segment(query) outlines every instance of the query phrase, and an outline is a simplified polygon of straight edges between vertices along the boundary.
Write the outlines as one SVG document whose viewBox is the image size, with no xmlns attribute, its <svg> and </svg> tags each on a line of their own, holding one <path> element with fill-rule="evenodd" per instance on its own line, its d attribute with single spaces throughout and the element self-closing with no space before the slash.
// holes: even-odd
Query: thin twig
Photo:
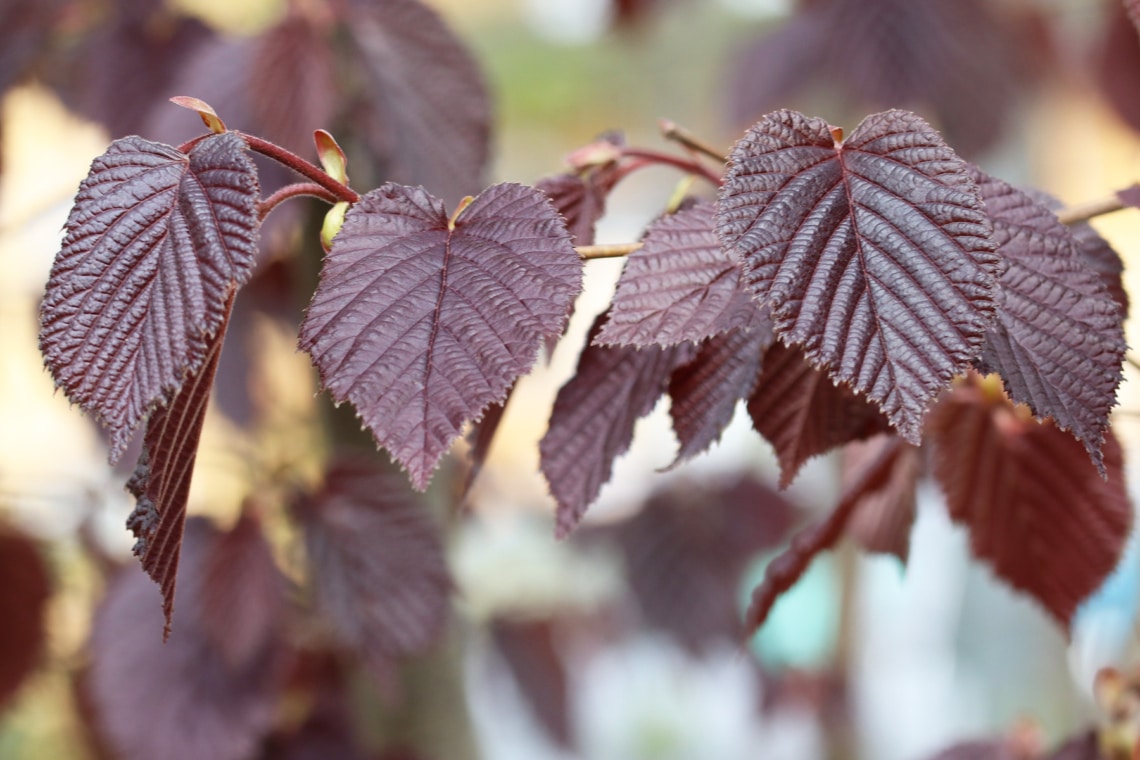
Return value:
<svg viewBox="0 0 1140 760">
<path fill-rule="evenodd" d="M 258 204 L 259 218 L 263 220 L 275 208 L 283 202 L 291 198 L 302 196 L 316 197 L 331 204 L 337 203 L 338 199 L 333 193 L 320 185 L 315 183 L 304 182 L 287 185 L 280 188 Z"/>
<path fill-rule="evenodd" d="M 320 168 L 297 155 L 273 143 L 258 137 L 241 132 L 235 132 L 244 140 L 251 150 L 266 156 L 289 168 L 329 191 L 337 200 L 355 203 L 360 199 L 360 195 L 344 184 L 336 180 Z"/>
<path fill-rule="evenodd" d="M 715 186 L 719 187 L 723 181 L 722 176 L 695 159 L 687 159 L 669 154 L 651 150 L 632 148 L 624 148 L 620 151 L 623 157 L 647 160 L 651 163 L 670 166 L 685 172 L 699 176 L 707 180 Z"/>
<path fill-rule="evenodd" d="M 1069 225 L 1086 221 L 1092 218 L 1124 209 L 1126 205 L 1117 196 L 1113 195 L 1099 200 L 1061 209 L 1056 212 L 1057 218 L 1064 224 Z"/>
<path fill-rule="evenodd" d="M 643 244 L 639 242 L 634 243 L 608 244 L 581 246 L 576 246 L 576 251 L 583 260 L 615 258 L 626 256 L 641 248 Z"/>
<path fill-rule="evenodd" d="M 669 120 L 660 120 L 659 125 L 662 134 L 665 139 L 676 142 L 698 153 L 702 154 L 723 165 L 726 161 L 725 155 L 708 145 L 690 132 Z"/>
</svg>

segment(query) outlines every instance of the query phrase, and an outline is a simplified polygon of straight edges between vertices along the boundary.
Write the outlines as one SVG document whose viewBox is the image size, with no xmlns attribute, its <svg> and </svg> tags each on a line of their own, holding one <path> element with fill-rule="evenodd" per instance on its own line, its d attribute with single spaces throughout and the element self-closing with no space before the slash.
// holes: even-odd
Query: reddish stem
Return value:
<svg viewBox="0 0 1140 760">
<path fill-rule="evenodd" d="M 198 136 L 178 146 L 177 150 L 182 153 L 187 154 L 196 146 L 205 139 L 214 135 L 214 133 L 207 133 Z"/>
<path fill-rule="evenodd" d="M 251 150 L 266 156 L 291 169 L 326 190 L 338 201 L 356 203 L 360 197 L 354 190 L 334 179 L 320 168 L 297 155 L 273 143 L 258 137 L 241 132 L 236 132 L 246 143 Z"/>
<path fill-rule="evenodd" d="M 262 201 L 258 203 L 259 218 L 263 220 L 275 208 L 283 202 L 291 198 L 302 196 L 309 196 L 318 198 L 332 204 L 338 203 L 338 197 L 322 186 L 316 183 L 303 182 L 283 186 Z"/>
<path fill-rule="evenodd" d="M 654 164 L 670 166 L 690 174 L 694 174 L 702 177 L 718 187 L 723 183 L 723 177 L 694 158 L 682 158 L 674 155 L 648 149 L 628 148 L 621 148 L 622 157 L 638 159 Z M 633 164 L 638 168 L 645 164 Z"/>
</svg>

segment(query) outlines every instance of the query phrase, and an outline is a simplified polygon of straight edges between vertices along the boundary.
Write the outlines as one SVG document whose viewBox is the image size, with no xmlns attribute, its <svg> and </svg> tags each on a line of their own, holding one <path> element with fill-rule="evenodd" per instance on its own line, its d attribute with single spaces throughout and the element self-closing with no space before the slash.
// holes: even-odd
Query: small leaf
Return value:
<svg viewBox="0 0 1140 760">
<path fill-rule="evenodd" d="M 203 366 L 208 342 L 221 328 L 231 291 L 249 278 L 256 252 L 258 186 L 256 173 L 239 135 L 228 133 L 206 138 L 187 156 L 167 146 L 132 137 L 117 140 L 94 164 L 80 188 L 66 226 L 66 236 L 51 273 L 41 310 L 40 348 L 50 371 L 69 399 L 100 420 L 112 435 L 111 460 L 116 461 L 144 416 L 175 394 L 186 376 Z"/>
<path fill-rule="evenodd" d="M 146 573 L 160 586 L 165 618 L 164 639 L 171 633 L 174 598 L 189 491 L 211 387 L 217 370 L 224 334 L 224 328 L 209 342 L 204 365 L 189 375 L 169 405 L 156 411 L 148 421 L 141 456 L 125 488 L 136 498 L 136 506 L 127 521 L 127 526 L 137 538 L 133 550 Z"/>
<path fill-rule="evenodd" d="M 595 240 L 595 227 L 599 219 L 604 215 L 606 199 L 612 182 L 607 182 L 604 178 L 614 173 L 604 167 L 593 171 L 585 178 L 575 174 L 559 174 L 539 180 L 535 186 L 549 197 L 553 205 L 565 219 L 574 245 L 592 245 Z"/>
<path fill-rule="evenodd" d="M 910 536 L 916 513 L 916 488 L 922 469 L 922 458 L 918 448 L 908 445 L 894 445 L 890 435 L 880 435 L 873 438 L 848 444 L 843 451 L 842 490 L 849 491 L 859 481 L 862 470 L 876 461 L 882 451 L 888 447 L 892 448 L 889 473 L 885 481 L 866 488 L 856 496 L 857 502 L 847 526 L 847 532 L 865 551 L 895 555 L 905 564 L 909 556 Z"/>
<path fill-rule="evenodd" d="M 947 394 L 931 414 L 927 433 L 935 448 L 934 473 L 945 491 L 951 517 L 969 529 L 973 554 L 992 566 L 998 577 L 1035 599 L 1066 629 L 1078 605 L 1103 582 L 1119 561 L 1132 521 L 1132 510 L 1124 484 L 1122 452 L 1110 430 L 1106 434 L 1103 451 L 1107 480 L 1102 480 L 1077 441 L 1050 422 L 1035 421 L 1024 407 L 1014 407 L 1004 396 L 996 379 L 972 377 Z"/>
<path fill-rule="evenodd" d="M 468 456 L 469 462 L 469 468 L 463 482 L 461 501 L 465 500 L 470 491 L 472 486 L 482 470 L 506 410 L 506 406 L 517 385 L 512 385 L 503 401 L 495 403 L 488 407 L 479 421 L 474 424 L 468 434 L 468 440 L 470 447 Z"/>
<path fill-rule="evenodd" d="M 803 346 L 807 360 L 878 404 L 892 424 L 908 442 L 918 444 L 926 411 L 939 392 L 977 356 L 994 311 L 993 291 L 998 262 L 990 236 L 992 230 L 968 167 L 921 118 L 901 110 L 868 116 L 843 145 L 835 142 L 828 124 L 790 111 L 779 111 L 765 117 L 734 147 L 718 208 L 717 229 L 725 245 L 742 258 L 747 286 L 760 303 L 770 305 L 777 335 L 786 343 Z"/>
<path fill-rule="evenodd" d="M 658 219 L 647 230 L 643 247 L 628 256 L 615 293 L 609 319 L 603 326 L 597 340 L 603 344 L 642 345 L 670 345 L 684 341 L 699 341 L 729 330 L 767 322 L 741 282 L 740 265 L 731 253 L 722 250 L 714 228 L 713 203 L 698 203 L 690 208 Z"/>
<path fill-rule="evenodd" d="M 994 238 L 1007 265 L 1000 277 L 997 294 L 998 318 L 991 328 L 977 366 L 983 372 L 999 372 L 1013 401 L 1027 404 L 1039 418 L 1049 417 L 1083 443 L 1095 465 L 1103 471 L 1100 449 L 1121 378 L 1125 344 L 1119 307 L 1106 291 L 1099 275 L 1087 265 L 1080 243 L 1049 209 L 1007 183 L 979 172 L 975 174 L 994 227 Z"/>
<path fill-rule="evenodd" d="M 4 622 L 0 629 L 0 709 L 4 708 L 17 693 L 20 686 L 38 665 L 45 643 L 45 614 L 51 591 L 51 583 L 48 570 L 40 551 L 32 540 L 21 532 L 7 526 L 0 526 L 0 617 Z"/>
<path fill-rule="evenodd" d="M 198 114 L 206 127 L 216 134 L 220 134 L 227 131 L 226 126 L 212 107 L 207 103 L 197 98 L 188 96 L 176 96 L 169 99 L 172 104 L 194 111 Z"/>
<path fill-rule="evenodd" d="M 780 466 L 780 488 L 789 486 L 805 462 L 838 446 L 888 430 L 890 425 L 876 408 L 844 386 L 835 384 L 821 371 L 813 368 L 805 359 L 801 350 L 785 346 L 777 341 L 768 348 L 762 359 L 761 370 L 747 405 L 754 427 L 775 449 Z"/>
<path fill-rule="evenodd" d="M 347 168 L 347 159 L 346 155 L 331 133 L 323 129 L 318 129 L 314 131 L 314 141 L 322 168 L 334 179 L 342 183 L 348 183 Z"/>
<path fill-rule="evenodd" d="M 764 325 L 750 330 L 735 329 L 712 338 L 700 345 L 699 351 L 693 360 L 677 368 L 671 375 L 668 390 L 672 402 L 670 409 L 674 430 L 681 444 L 672 467 L 704 451 L 717 441 L 734 416 L 739 401 L 747 399 L 756 384 L 764 352 L 774 339 L 770 329 Z"/>
<path fill-rule="evenodd" d="M 303 525 L 316 609 L 331 625 L 341 643 L 359 654 L 373 675 L 382 683 L 390 681 L 396 661 L 424 651 L 440 637 L 446 624 L 452 587 L 438 530 L 402 479 L 366 460 L 345 458 L 331 466 L 319 491 L 302 498 L 294 505 Z"/>
<path fill-rule="evenodd" d="M 496 619 L 491 624 L 491 636 L 518 686 L 536 717 L 548 734 L 558 745 L 567 749 L 574 749 L 574 736 L 570 710 L 571 682 L 568 664 L 561 652 L 556 621 L 544 620 L 518 620 Z"/>
<path fill-rule="evenodd" d="M 96 610 L 87 649 L 92 660 L 88 686 L 99 732 L 123 760 L 149 760 L 160 757 L 169 760 L 247 760 L 273 725 L 281 692 L 285 649 L 280 626 L 273 627 L 256 648 L 245 652 L 241 660 L 232 660 L 200 624 L 203 619 L 245 615 L 237 606 L 246 598 L 238 593 L 216 595 L 203 589 L 206 559 L 224 538 L 212 524 L 199 517 L 187 522 L 180 582 L 186 594 L 179 611 L 179 627 L 165 643 L 154 633 L 163 616 L 154 601 L 152 584 L 133 568 L 125 568 L 111 580 Z M 233 575 L 228 582 L 241 586 L 247 579 Z M 217 606 L 207 613 L 203 605 Z"/>
<path fill-rule="evenodd" d="M 667 348 L 653 346 L 644 348 L 597 346 L 593 341 L 605 314 L 596 320 L 578 361 L 575 374 L 558 392 L 551 415 L 549 427 L 540 444 L 540 466 L 557 504 L 556 534 L 563 539 L 574 529 L 611 475 L 614 460 L 629 448 L 636 421 L 650 412 L 665 391 L 672 371 L 692 359 L 696 349 L 689 343 Z"/>
</svg>

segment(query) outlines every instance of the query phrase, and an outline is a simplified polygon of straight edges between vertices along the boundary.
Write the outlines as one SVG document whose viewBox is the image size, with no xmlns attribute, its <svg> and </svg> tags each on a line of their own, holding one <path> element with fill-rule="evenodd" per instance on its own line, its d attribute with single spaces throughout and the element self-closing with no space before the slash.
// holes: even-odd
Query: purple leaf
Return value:
<svg viewBox="0 0 1140 760">
<path fill-rule="evenodd" d="M 730 252 L 723 251 L 714 229 L 713 203 L 699 203 L 693 207 L 659 218 L 648 227 L 643 247 L 628 256 L 615 293 L 609 317 L 597 339 L 600 343 L 643 346 L 657 344 L 666 346 L 685 341 L 699 341 L 729 330 L 756 325 L 765 321 L 747 289 L 741 285 L 740 265 Z"/>
<path fill-rule="evenodd" d="M 319 491 L 299 499 L 295 508 L 302 521 L 317 611 L 329 622 L 341 644 L 358 653 L 373 675 L 384 685 L 391 679 L 396 661 L 425 650 L 439 638 L 446 624 L 452 585 L 445 561 L 439 532 L 404 480 L 364 459 L 343 459 L 330 468 Z"/>
<path fill-rule="evenodd" d="M 991 328 L 977 366 L 984 372 L 999 372 L 1013 401 L 1027 404 L 1039 418 L 1049 417 L 1083 443 L 1094 463 L 1103 472 L 1100 449 L 1122 375 L 1122 364 L 1125 348 L 1121 316 L 1117 305 L 1107 292 L 1099 275 L 1087 265 L 1079 240 L 1047 208 L 1007 183 L 977 171 L 976 175 L 988 212 L 994 222 L 994 239 L 1006 263 L 997 291 L 998 319 Z"/>
<path fill-rule="evenodd" d="M 1121 448 L 1109 430 L 1102 449 L 1107 480 L 1102 480 L 1077 441 L 1050 422 L 1038 422 L 1022 406 L 1014 407 L 1005 397 L 996 378 L 979 379 L 975 374 L 947 394 L 929 417 L 928 435 L 935 448 L 934 473 L 945 491 L 951 518 L 969 528 L 972 553 L 993 567 L 995 574 L 1014 588 L 1034 597 L 1066 630 L 1078 605 L 1100 585 L 1118 563 L 1132 523 L 1132 509 L 1125 487 Z"/>
<path fill-rule="evenodd" d="M 491 110 L 483 78 L 476 61 L 438 14 L 418 0 L 349 0 L 345 32 L 355 49 L 352 66 L 364 82 L 351 113 L 382 165 L 378 176 L 397 182 L 422 185 L 451 203 L 483 186 L 483 176 L 489 154 Z"/>
<path fill-rule="evenodd" d="M 636 421 L 650 412 L 666 389 L 673 369 L 692 360 L 696 348 L 687 343 L 668 348 L 654 346 L 643 348 L 597 346 L 593 340 L 605 315 L 600 315 L 591 329 L 587 345 L 580 355 L 575 374 L 558 392 L 551 415 L 549 428 L 540 443 L 540 466 L 557 504 L 556 535 L 564 538 L 574 529 L 611 475 L 614 460 L 629 448 Z"/>
<path fill-rule="evenodd" d="M 160 757 L 172 760 L 244 760 L 252 756 L 272 725 L 282 685 L 284 648 L 279 626 L 267 631 L 259 646 L 244 653 L 240 660 L 232 660 L 200 623 L 208 617 L 243 616 L 243 594 L 231 593 L 216 595 L 203 588 L 208 557 L 225 538 L 208 521 L 198 518 L 188 521 L 181 578 L 186 597 L 179 611 L 179 625 L 166 644 L 154 633 L 162 618 L 148 579 L 132 569 L 125 569 L 112 579 L 95 614 L 89 646 L 91 667 L 88 684 L 99 732 L 123 760 L 147 760 Z M 247 579 L 233 575 L 228 583 L 243 585 Z"/>
<path fill-rule="evenodd" d="M 926 411 L 939 392 L 977 356 L 994 311 L 993 291 L 997 265 L 990 225 L 968 167 L 922 119 L 906 111 L 892 111 L 867 117 L 846 142 L 837 144 L 826 122 L 781 110 L 764 118 L 734 147 L 718 210 L 717 224 L 723 243 L 743 259 L 745 282 L 760 303 L 770 305 L 776 332 L 786 343 L 803 346 L 807 360 L 876 403 L 904 438 L 917 445 Z"/>
<path fill-rule="evenodd" d="M 895 555 L 905 564 L 909 556 L 910 536 L 916 513 L 916 488 L 922 469 L 922 458 L 918 448 L 907 445 L 896 445 L 888 435 L 882 435 L 863 441 L 852 442 L 845 447 L 843 454 L 842 490 L 849 491 L 855 483 L 860 482 L 862 471 L 876 461 L 884 450 L 890 447 L 889 471 L 885 481 L 866 486 L 856 497 L 857 503 L 847 525 L 847 532 L 865 551 Z"/>
<path fill-rule="evenodd" d="M 1096 56 L 1096 77 L 1103 95 L 1123 122 L 1134 130 L 1140 130 L 1140 96 L 1137 89 L 1140 84 L 1140 40 L 1137 36 L 1136 26 L 1131 22 L 1136 17 L 1131 6 L 1127 9 L 1120 3 L 1112 2 L 1104 16 L 1104 25 L 1098 39 L 1093 43 Z"/>
<path fill-rule="evenodd" d="M 1123 4 L 1127 12 L 1127 14 L 1135 29 L 1140 33 L 1140 0 L 1123 0 Z"/>
<path fill-rule="evenodd" d="M 755 428 L 775 449 L 780 466 L 780 487 L 787 487 L 807 460 L 841 445 L 888 430 L 889 425 L 879 410 L 846 387 L 834 384 L 824 373 L 808 364 L 801 350 L 787 347 L 777 341 L 770 346 L 763 356 L 760 375 L 748 401 L 748 410 Z"/>
<path fill-rule="evenodd" d="M 555 175 L 540 180 L 534 185 L 549 197 L 553 205 L 565 219 L 574 245 L 592 245 L 595 240 L 595 226 L 604 213 L 607 195 L 617 177 L 610 167 L 602 166 L 589 172 L 585 177 L 571 173 Z"/>
<path fill-rule="evenodd" d="M 239 135 L 228 133 L 207 137 L 187 156 L 167 146 L 132 137 L 117 140 L 93 165 L 82 185 L 67 223 L 64 243 L 53 267 L 41 310 L 40 349 L 53 376 L 72 401 L 100 420 L 112 436 L 111 460 L 117 460 L 137 426 L 153 408 L 168 401 L 186 377 L 203 366 L 208 342 L 221 328 L 231 292 L 249 278 L 256 251 L 258 185 L 256 174 Z"/>
<path fill-rule="evenodd" d="M 473 425 L 468 436 L 469 448 L 469 468 L 463 482 L 461 501 L 466 499 L 472 486 L 482 470 L 506 410 L 506 406 L 516 386 L 512 385 L 503 401 L 494 403 L 487 408 L 480 420 Z"/>
<path fill-rule="evenodd" d="M 736 329 L 716 336 L 701 344 L 695 359 L 675 369 L 670 378 L 668 390 L 672 402 L 670 409 L 674 430 L 681 444 L 673 466 L 704 451 L 718 440 L 732 419 L 739 401 L 749 397 L 757 381 L 764 353 L 774 338 L 768 326 L 758 326 L 752 330 Z"/>
<path fill-rule="evenodd" d="M 570 708 L 571 686 L 569 669 L 559 646 L 559 630 L 555 620 L 497 619 L 492 621 L 490 633 L 494 642 L 535 715 L 550 737 L 565 749 L 574 749 L 574 739 Z"/>
<path fill-rule="evenodd" d="M 0 709 L 6 707 L 24 681 L 39 663 L 45 642 L 45 614 L 51 593 L 51 584 L 48 570 L 40 551 L 30 537 L 4 524 L 0 529 L 0 618 L 5 622 L 0 628 Z"/>
<path fill-rule="evenodd" d="M 1102 237 L 1098 234 L 1093 226 L 1086 222 L 1067 225 L 1079 244 L 1085 264 L 1098 274 L 1105 288 L 1118 306 L 1118 312 L 1122 319 L 1126 319 L 1129 312 L 1129 298 L 1123 283 L 1123 262 L 1117 251 Z"/>
<path fill-rule="evenodd" d="M 501 184 L 489 188 L 467 206 L 452 227 L 442 203 L 421 189 L 387 184 L 363 197 L 350 211 L 325 261 L 319 285 L 300 330 L 300 347 L 311 354 L 324 384 L 336 401 L 351 401 L 367 427 L 408 471 L 416 488 L 424 489 L 444 452 L 468 421 L 477 419 L 490 404 L 503 400 L 514 380 L 531 368 L 546 336 L 560 333 L 572 303 L 581 288 L 582 265 L 556 212 L 541 191 L 521 185 Z"/>
</svg>

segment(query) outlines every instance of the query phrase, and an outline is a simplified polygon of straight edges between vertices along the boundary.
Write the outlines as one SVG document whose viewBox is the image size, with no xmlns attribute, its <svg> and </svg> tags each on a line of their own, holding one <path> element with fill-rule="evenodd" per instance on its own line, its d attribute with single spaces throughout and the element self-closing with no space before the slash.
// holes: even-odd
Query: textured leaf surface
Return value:
<svg viewBox="0 0 1140 760">
<path fill-rule="evenodd" d="M 723 241 L 743 261 L 745 282 L 759 302 L 771 306 L 776 331 L 785 342 L 802 346 L 809 361 L 876 402 L 904 438 L 917 445 L 928 406 L 954 375 L 964 372 L 979 351 L 994 309 L 993 292 L 997 265 L 989 222 L 968 168 L 924 121 L 909 112 L 891 111 L 867 117 L 844 144 L 837 145 L 826 122 L 782 110 L 765 117 L 734 147 L 718 210 L 717 229 Z"/>
<path fill-rule="evenodd" d="M 905 564 L 909 556 L 910 536 L 916 513 L 916 491 L 918 480 L 922 472 L 922 458 L 918 448 L 907 445 L 893 445 L 891 436 L 881 435 L 868 440 L 850 443 L 844 449 L 841 487 L 845 493 L 853 489 L 853 484 L 858 483 L 863 469 L 875 462 L 882 451 L 890 447 L 889 472 L 885 481 L 866 487 L 856 497 L 857 501 L 847 526 L 847 532 L 865 551 L 895 555 Z"/>
<path fill-rule="evenodd" d="M 997 292 L 998 318 L 989 332 L 977 367 L 984 372 L 999 372 L 1013 401 L 1027 404 L 1039 418 L 1049 416 L 1083 443 L 1096 466 L 1102 469 L 1100 448 L 1121 379 L 1125 344 L 1119 307 L 1106 290 L 1099 274 L 1087 265 L 1079 240 L 1047 208 L 1005 182 L 978 172 L 979 187 L 994 225 L 994 238 L 1006 263 Z"/>
<path fill-rule="evenodd" d="M 732 329 L 751 326 L 762 320 L 758 307 L 740 281 L 740 265 L 731 253 L 722 249 L 714 228 L 714 204 L 699 203 L 691 208 L 660 218 L 648 227 L 643 247 L 628 256 L 613 299 L 609 318 L 597 339 L 602 344 L 645 345 L 670 345 L 684 341 L 698 341 Z"/>
<path fill-rule="evenodd" d="M 175 760 L 244 760 L 253 756 L 262 738 L 271 729 L 282 685 L 283 646 L 278 628 L 239 661 L 231 661 L 201 625 L 205 605 L 220 607 L 210 613 L 217 617 L 245 614 L 239 609 L 227 606 L 241 600 L 238 594 L 215 596 L 203 591 L 206 558 L 222 538 L 216 528 L 199 517 L 187 522 L 181 581 L 186 599 L 179 609 L 179 625 L 166 643 L 155 634 L 163 615 L 154 601 L 152 583 L 132 568 L 123 569 L 111 582 L 95 613 L 89 645 L 91 668 L 87 683 L 100 732 L 123 760 L 148 760 L 159 757 Z M 240 585 L 247 579 L 234 575 L 228 582 Z"/>
<path fill-rule="evenodd" d="M 190 375 L 167 407 L 157 410 L 148 421 L 141 456 L 125 488 L 136 498 L 136 506 L 127 521 L 127 526 L 137 538 L 133 550 L 146 573 L 160 586 L 165 620 L 164 636 L 170 636 L 175 591 L 188 498 L 197 452 L 214 377 L 216 373 L 224 335 L 224 328 L 208 344 L 204 365 Z"/>
<path fill-rule="evenodd" d="M 620 177 L 615 160 L 575 173 L 565 173 L 543 178 L 534 185 L 549 196 L 554 206 L 565 219 L 568 230 L 575 245 L 592 245 L 595 241 L 595 226 L 604 214 L 608 195 Z M 624 138 L 619 135 L 603 135 L 599 141 L 618 147 L 624 145 Z"/>
<path fill-rule="evenodd" d="M 579 358 L 575 374 L 558 392 L 547 431 L 540 443 L 540 466 L 557 504 L 556 535 L 564 538 L 574 529 L 611 475 L 614 460 L 629 448 L 636 421 L 650 412 L 665 392 L 673 369 L 693 359 L 695 348 L 687 343 L 668 348 L 653 346 L 643 348 L 598 346 L 592 341 L 606 315 L 602 314 L 594 324 L 586 345 Z"/>
<path fill-rule="evenodd" d="M 154 406 L 167 402 L 188 375 L 203 366 L 208 341 L 220 330 L 231 291 L 249 278 L 256 251 L 258 185 L 256 173 L 239 136 L 227 132 L 204 140 L 187 156 L 167 146 L 132 137 L 117 140 L 93 165 L 81 187 L 66 225 L 66 238 L 53 266 L 41 310 L 40 346 L 49 369 L 70 400 L 98 418 L 112 435 L 112 460 L 119 458 L 135 428 Z"/>
<path fill-rule="evenodd" d="M 670 377 L 668 390 L 671 400 L 670 412 L 674 429 L 680 444 L 674 466 L 704 451 L 717 441 L 734 416 L 739 401 L 749 397 L 757 381 L 764 353 L 773 340 L 772 332 L 763 325 L 750 330 L 737 329 L 718 335 L 701 344 L 693 360 L 677 368 Z"/>
<path fill-rule="evenodd" d="M 382 164 L 378 176 L 388 180 L 420 185 L 453 203 L 483 186 L 483 173 L 489 156 L 491 108 L 478 63 L 436 12 L 418 0 L 389 0 L 379 3 L 368 0 L 349 0 L 346 30 L 360 57 L 354 65 L 365 82 L 352 115 L 359 120 L 357 126 L 366 131 L 368 143 Z"/>
<path fill-rule="evenodd" d="M 300 500 L 296 507 L 304 526 L 305 541 L 317 610 L 329 622 L 341 643 L 359 654 L 371 672 L 382 684 L 390 681 L 396 661 L 425 650 L 439 638 L 446 623 L 452 584 L 446 567 L 439 532 L 403 480 L 365 460 L 343 460 L 331 467 L 320 490 Z"/>
<path fill-rule="evenodd" d="M 37 667 L 45 642 L 45 614 L 51 591 L 48 569 L 35 542 L 21 532 L 7 526 L 0 526 L 0 618 L 5 622 L 0 628 L 0 709 L 5 708 L 26 678 Z"/>
<path fill-rule="evenodd" d="M 1123 262 L 1118 252 L 1087 222 L 1068 225 L 1070 230 L 1080 245 L 1085 264 L 1098 273 L 1105 288 L 1116 303 L 1120 314 L 1126 319 L 1129 313 L 1130 301 L 1123 283 Z"/>
<path fill-rule="evenodd" d="M 559 217 L 541 191 L 510 183 L 493 186 L 473 200 L 450 230 L 443 204 L 420 189 L 388 184 L 367 194 L 351 209 L 325 261 L 320 282 L 300 331 L 300 346 L 311 354 L 325 386 L 337 401 L 351 401 L 376 438 L 407 469 L 416 488 L 425 488 L 438 462 L 465 422 L 477 418 L 489 404 L 502 400 L 516 378 L 530 369 L 545 337 L 560 333 L 581 283 L 582 266 Z"/>
<path fill-rule="evenodd" d="M 1102 480 L 1077 441 L 1050 422 L 1037 422 L 1024 407 L 1012 407 L 992 377 L 981 380 L 974 378 L 947 394 L 931 415 L 928 435 L 935 446 L 934 472 L 945 491 L 952 518 L 968 527 L 973 553 L 992 567 L 999 578 L 1035 599 L 1066 629 L 1078 605 L 1105 580 L 1120 558 L 1132 521 L 1132 509 L 1125 489 L 1121 448 L 1109 430 L 1102 449 L 1108 480 Z"/>
<path fill-rule="evenodd" d="M 801 350 L 788 347 L 777 341 L 765 351 L 761 365 L 761 371 L 747 404 L 754 427 L 775 449 L 781 467 L 780 484 L 784 488 L 793 481 L 801 466 L 808 460 L 833 448 L 890 429 L 887 421 L 876 408 L 844 386 L 837 386 L 821 371 L 813 368 L 805 359 Z"/>
</svg>

